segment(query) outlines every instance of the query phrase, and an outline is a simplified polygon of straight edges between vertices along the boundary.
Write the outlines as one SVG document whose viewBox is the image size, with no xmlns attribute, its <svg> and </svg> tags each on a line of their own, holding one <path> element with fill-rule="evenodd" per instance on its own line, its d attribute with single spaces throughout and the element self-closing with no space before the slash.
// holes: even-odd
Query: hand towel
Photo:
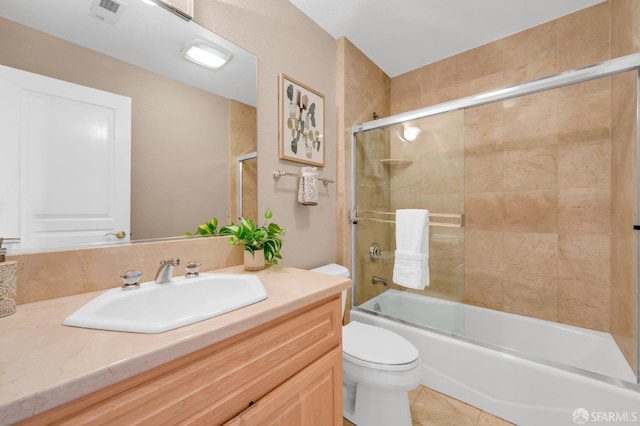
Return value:
<svg viewBox="0 0 640 426">
<path fill-rule="evenodd" d="M 430 284 L 428 263 L 429 259 L 429 211 L 422 209 L 402 209 L 396 211 L 396 245 L 393 274 L 393 282 L 409 288 L 422 290 L 426 286 Z"/>
<path fill-rule="evenodd" d="M 297 203 L 307 206 L 314 206 L 318 204 L 318 176 L 316 167 L 302 167 L 301 170 Z"/>
</svg>

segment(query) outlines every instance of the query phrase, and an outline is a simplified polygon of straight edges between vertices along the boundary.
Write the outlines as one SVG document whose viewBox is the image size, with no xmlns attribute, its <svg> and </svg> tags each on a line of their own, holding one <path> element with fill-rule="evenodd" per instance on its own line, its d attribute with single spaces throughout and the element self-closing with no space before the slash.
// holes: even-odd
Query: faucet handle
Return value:
<svg viewBox="0 0 640 426">
<path fill-rule="evenodd" d="M 174 267 L 180 265 L 180 259 L 178 258 L 173 258 L 175 259 L 161 260 L 160 264 L 163 265 L 168 265 Z"/>
<path fill-rule="evenodd" d="M 202 264 L 201 262 L 192 260 L 188 262 L 185 266 L 187 272 L 186 274 L 186 278 L 190 278 L 195 277 L 199 275 L 199 269 L 201 268 Z"/>
<path fill-rule="evenodd" d="M 120 275 L 121 281 L 122 279 L 123 284 L 122 288 L 125 289 L 137 288 L 140 286 L 139 281 L 143 274 L 139 271 L 135 270 L 128 270 Z"/>
</svg>

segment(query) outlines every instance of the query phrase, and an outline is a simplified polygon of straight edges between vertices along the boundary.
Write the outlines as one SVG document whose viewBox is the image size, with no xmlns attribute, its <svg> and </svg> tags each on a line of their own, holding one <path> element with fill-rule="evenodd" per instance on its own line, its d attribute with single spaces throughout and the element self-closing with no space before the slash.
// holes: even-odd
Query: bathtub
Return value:
<svg viewBox="0 0 640 426">
<path fill-rule="evenodd" d="M 491 310 L 391 289 L 352 310 L 350 319 L 387 328 L 407 338 L 418 348 L 423 364 L 423 385 L 470 404 L 519 425 L 575 425 L 580 419 L 573 417 L 586 414 L 590 423 L 607 422 L 611 424 L 640 423 L 640 387 L 636 383 L 636 377 L 609 334 Z"/>
</svg>

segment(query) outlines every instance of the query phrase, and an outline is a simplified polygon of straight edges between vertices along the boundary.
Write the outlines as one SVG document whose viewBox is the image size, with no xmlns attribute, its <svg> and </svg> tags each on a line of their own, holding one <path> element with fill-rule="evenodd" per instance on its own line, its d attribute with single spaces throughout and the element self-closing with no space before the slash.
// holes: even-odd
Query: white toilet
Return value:
<svg viewBox="0 0 640 426">
<path fill-rule="evenodd" d="M 353 321 L 343 327 L 343 393 L 344 405 L 343 414 L 346 419 L 359 426 L 408 426 L 412 425 L 408 396 L 408 391 L 419 385 L 421 380 L 421 362 L 417 348 L 407 340 L 399 335 L 383 328 Z M 331 264 L 313 269 L 313 271 L 349 278 L 349 271 L 341 265 Z M 346 289 L 342 294 L 342 311 L 344 316 L 346 300 Z"/>
</svg>

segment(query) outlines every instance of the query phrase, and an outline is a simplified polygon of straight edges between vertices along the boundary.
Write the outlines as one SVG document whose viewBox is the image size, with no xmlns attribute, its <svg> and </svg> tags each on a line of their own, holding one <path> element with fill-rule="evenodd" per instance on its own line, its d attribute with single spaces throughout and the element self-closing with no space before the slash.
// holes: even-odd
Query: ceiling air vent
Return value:
<svg viewBox="0 0 640 426">
<path fill-rule="evenodd" d="M 122 16 L 126 7 L 125 3 L 119 0 L 94 0 L 90 10 L 90 16 L 109 24 L 115 26 Z"/>
</svg>

